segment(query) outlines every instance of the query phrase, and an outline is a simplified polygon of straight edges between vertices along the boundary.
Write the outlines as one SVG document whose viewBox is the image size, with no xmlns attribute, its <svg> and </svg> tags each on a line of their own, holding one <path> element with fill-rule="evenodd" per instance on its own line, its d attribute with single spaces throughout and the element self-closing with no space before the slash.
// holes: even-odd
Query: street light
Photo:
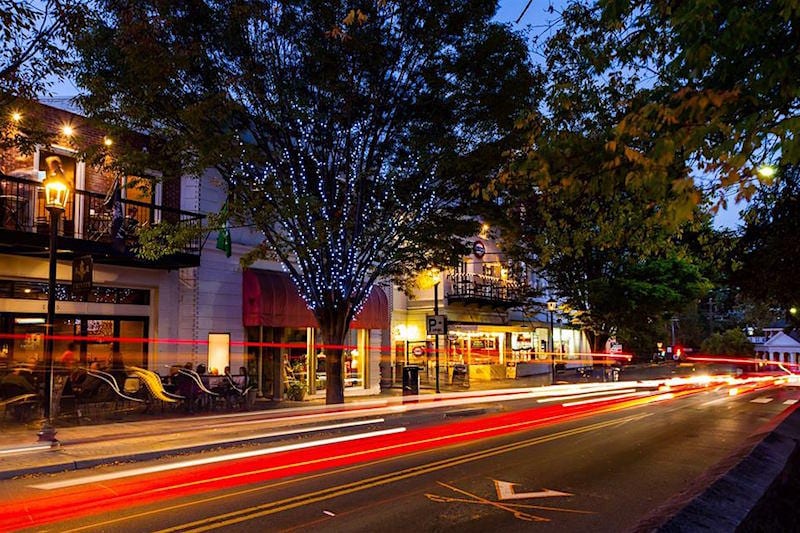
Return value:
<svg viewBox="0 0 800 533">
<path fill-rule="evenodd" d="M 549 319 L 550 323 L 549 332 L 549 340 L 551 356 L 551 383 L 555 385 L 556 379 L 556 367 L 554 343 L 553 313 L 556 309 L 557 302 L 551 298 L 551 299 L 547 301 L 547 308 L 549 312 Z"/>
<path fill-rule="evenodd" d="M 53 340 L 55 320 L 57 236 L 59 219 L 66 207 L 69 195 L 69 186 L 62 176 L 52 175 L 43 182 L 45 193 L 45 206 L 50 215 L 49 226 L 49 267 L 48 290 L 47 319 L 45 342 L 44 420 L 42 428 L 39 434 L 39 441 L 57 442 L 55 430 L 52 423 L 53 405 L 53 352 L 54 344 Z"/>
</svg>

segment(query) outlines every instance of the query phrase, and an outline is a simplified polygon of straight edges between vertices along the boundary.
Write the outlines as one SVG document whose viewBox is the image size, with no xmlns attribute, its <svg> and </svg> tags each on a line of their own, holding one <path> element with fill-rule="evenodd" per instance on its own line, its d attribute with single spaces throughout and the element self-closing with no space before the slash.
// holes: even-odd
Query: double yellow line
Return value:
<svg viewBox="0 0 800 533">
<path fill-rule="evenodd" d="M 223 514 L 161 530 L 159 533 L 169 533 L 183 531 L 202 532 L 224 527 L 289 510 L 306 505 L 327 500 L 413 477 L 426 474 L 466 463 L 480 460 L 532 446 L 638 420 L 650 415 L 640 414 L 610 421 L 601 422 L 509 444 L 488 450 L 479 451 L 453 458 L 449 458 L 369 478 L 292 497 Z M 259 487 L 224 496 L 229 497 L 264 489 L 266 487 Z"/>
</svg>

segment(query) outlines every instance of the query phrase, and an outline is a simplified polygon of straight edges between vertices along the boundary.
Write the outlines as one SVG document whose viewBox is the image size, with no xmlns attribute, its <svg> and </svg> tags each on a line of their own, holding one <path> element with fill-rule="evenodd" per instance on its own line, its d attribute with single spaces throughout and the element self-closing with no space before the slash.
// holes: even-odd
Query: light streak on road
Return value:
<svg viewBox="0 0 800 533">
<path fill-rule="evenodd" d="M 33 485 L 29 487 L 44 490 L 50 490 L 89 484 L 105 481 L 193 467 L 254 457 L 329 445 L 372 437 L 402 433 L 407 428 L 401 427 L 370 432 L 273 447 L 268 448 L 222 455 L 147 467 L 131 469 L 61 481 Z M 353 424 L 343 424 L 314 428 L 315 430 L 328 429 L 337 429 L 349 426 Z"/>
<path fill-rule="evenodd" d="M 344 442 L 329 440 L 307 443 L 306 448 L 276 447 L 262 453 L 228 454 L 225 458 L 202 464 L 184 463 L 179 470 L 171 469 L 138 475 L 128 473 L 125 478 L 82 478 L 79 485 L 68 483 L 58 490 L 59 485 L 39 483 L 40 496 L 31 496 L 3 502 L 0 518 L 0 530 L 27 528 L 97 513 L 97 501 L 103 501 L 102 509 L 106 514 L 112 511 L 246 485 L 259 486 L 269 481 L 299 476 L 322 475 L 335 469 L 353 468 L 361 464 L 417 454 L 469 442 L 526 431 L 546 429 L 554 425 L 700 393 L 709 389 L 699 386 L 691 386 L 665 394 L 656 392 L 658 384 L 663 384 L 663 380 L 651 382 L 650 391 L 616 394 L 619 398 L 597 398 L 597 402 L 584 405 L 548 405 L 433 426 L 383 433 L 352 437 Z M 601 392 L 601 388 L 626 390 L 617 382 L 590 386 L 538 388 L 538 394 L 555 393 L 563 395 L 570 390 Z M 495 392 L 486 396 L 488 402 L 505 396 Z M 755 381 L 757 385 L 770 386 L 775 381 Z M 427 401 L 429 407 L 441 404 Z M 713 379 L 714 386 L 724 381 Z M 518 393 L 507 398 L 519 398 Z M 408 404 L 409 409 L 418 404 Z"/>
<path fill-rule="evenodd" d="M 20 447 L 8 448 L 0 449 L 0 455 L 6 455 L 31 452 L 48 450 L 52 448 L 52 444 L 48 443 L 49 444 L 36 445 Z"/>
<path fill-rule="evenodd" d="M 619 389 L 619 390 L 595 392 L 562 396 L 558 395 L 555 395 L 551 397 L 539 399 L 537 401 L 538 403 L 557 402 L 561 402 L 567 400 L 587 398 L 601 396 L 607 396 L 611 393 L 620 394 L 636 392 L 636 389 Z"/>
<path fill-rule="evenodd" d="M 332 469 L 351 468 L 366 462 L 380 461 L 473 441 L 533 430 L 541 430 L 561 423 L 580 420 L 596 415 L 707 392 L 709 387 L 749 385 L 758 390 L 776 385 L 774 377 L 744 378 L 739 379 L 728 376 L 699 376 L 694 379 L 670 380 L 674 386 L 671 392 L 659 393 L 657 389 L 664 381 L 592 384 L 546 387 L 506 395 L 495 392 L 484 395 L 476 394 L 466 402 L 473 403 L 485 396 L 485 401 L 496 401 L 500 398 L 517 399 L 524 395 L 543 397 L 549 393 L 568 397 L 568 391 L 600 392 L 604 389 L 616 391 L 616 396 L 597 397 L 595 402 L 583 405 L 551 405 L 475 418 L 458 422 L 413 429 L 399 433 L 374 434 L 343 442 L 319 441 L 299 449 L 281 448 L 249 456 L 232 457 L 204 464 L 185 464 L 179 472 L 165 470 L 139 475 L 132 474 L 122 479 L 116 477 L 83 481 L 78 485 L 66 485 L 57 491 L 55 485 L 35 496 L 3 502 L 0 518 L 0 530 L 10 530 L 67 520 L 97 512 L 97 502 L 101 500 L 103 513 L 245 485 L 262 484 L 269 481 L 303 475 L 319 475 Z M 626 386 L 651 390 L 632 393 L 620 393 Z M 428 408 L 443 405 L 435 400 L 427 402 Z M 410 410 L 418 407 L 417 402 L 401 406 Z M 330 415 L 333 411 L 327 410 L 320 413 Z"/>
<path fill-rule="evenodd" d="M 621 394 L 608 397 L 594 398 L 571 402 L 566 402 L 562 404 L 565 407 L 570 407 L 574 406 L 585 405 L 607 401 L 626 399 L 631 398 L 651 395 L 651 391 L 643 391 L 639 392 L 630 392 L 625 394 Z"/>
</svg>

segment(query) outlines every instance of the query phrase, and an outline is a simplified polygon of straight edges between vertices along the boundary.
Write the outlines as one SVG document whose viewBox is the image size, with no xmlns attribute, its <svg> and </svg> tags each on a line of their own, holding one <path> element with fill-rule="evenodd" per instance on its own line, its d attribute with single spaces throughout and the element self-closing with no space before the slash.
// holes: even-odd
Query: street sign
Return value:
<svg viewBox="0 0 800 533">
<path fill-rule="evenodd" d="M 445 315 L 430 315 L 426 317 L 427 333 L 429 335 L 443 335 L 447 334 L 447 321 Z"/>
</svg>

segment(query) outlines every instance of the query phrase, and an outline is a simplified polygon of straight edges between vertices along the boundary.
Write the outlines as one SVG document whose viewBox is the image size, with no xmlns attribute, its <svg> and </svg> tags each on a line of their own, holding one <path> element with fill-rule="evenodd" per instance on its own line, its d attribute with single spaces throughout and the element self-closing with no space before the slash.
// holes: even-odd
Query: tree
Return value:
<svg viewBox="0 0 800 533">
<path fill-rule="evenodd" d="M 733 273 L 733 281 L 746 295 L 754 300 L 781 307 L 785 310 L 800 306 L 800 281 L 797 276 L 796 264 L 800 234 L 797 223 L 800 218 L 800 165 L 783 166 L 777 174 L 774 183 L 763 186 L 755 196 L 743 216 L 745 223 L 742 235 L 736 249 L 737 267 Z"/>
<path fill-rule="evenodd" d="M 468 182 L 498 167 L 502 151 L 513 145 L 512 123 L 519 110 L 532 104 L 530 88 L 535 82 L 523 40 L 504 26 L 490 22 L 497 2 L 456 0 L 407 2 L 378 0 L 353 8 L 341 1 L 238 1 L 177 3 L 153 0 L 126 4 L 100 1 L 101 15 L 92 21 L 79 46 L 83 58 L 77 82 L 88 90 L 81 103 L 92 116 L 117 126 L 151 133 L 153 142 L 146 153 L 170 174 L 216 167 L 229 190 L 228 210 L 234 220 L 254 224 L 266 240 L 245 259 L 273 257 L 282 263 L 317 318 L 324 343 L 341 347 L 348 326 L 378 279 L 389 276 L 400 280 L 424 266 L 447 264 L 464 249 L 464 238 L 475 233 L 475 224 L 463 199 Z M 326 358 L 327 403 L 343 402 L 342 354 L 331 349 Z"/>
<path fill-rule="evenodd" d="M 526 142 L 509 153 L 509 164 L 493 179 L 478 185 L 487 198 L 497 194 L 499 201 L 487 214 L 498 226 L 503 250 L 529 264 L 545 279 L 553 296 L 558 296 L 581 322 L 598 350 L 608 336 L 615 334 L 641 346 L 656 345 L 650 342 L 660 331 L 664 315 L 677 312 L 705 290 L 706 284 L 679 237 L 696 223 L 700 195 L 687 166 L 675 159 L 658 171 L 634 158 L 621 157 L 608 145 L 613 143 L 614 128 L 627 112 L 626 102 L 640 94 L 637 84 L 620 75 L 610 79 L 598 78 L 578 49 L 565 46 L 567 35 L 561 35 L 547 50 L 548 83 L 539 107 L 518 124 Z M 645 152 L 649 147 L 645 139 L 638 149 Z M 646 329 L 652 330 L 647 340 L 643 336 Z"/>
<path fill-rule="evenodd" d="M 752 344 L 741 329 L 731 329 L 720 333 L 715 333 L 704 341 L 701 346 L 701 351 L 706 354 L 741 356 L 752 356 L 754 352 L 754 348 Z"/>
<path fill-rule="evenodd" d="M 81 27 L 85 7 L 83 2 L 67 0 L 48 0 L 41 2 L 10 0 L 0 0 L 0 150 L 16 146 L 28 151 L 38 142 L 46 141 L 46 133 L 38 122 L 31 117 L 22 120 L 23 111 L 29 102 L 45 94 L 53 83 L 67 72 L 71 58 L 70 47 L 75 28 Z"/>
<path fill-rule="evenodd" d="M 558 60 L 575 52 L 593 77 L 613 83 L 619 75 L 638 85 L 641 90 L 625 102 L 626 112 L 617 122 L 609 149 L 620 157 L 641 165 L 654 174 L 667 173 L 674 160 L 684 161 L 707 177 L 715 176 L 716 191 L 738 184 L 740 196 L 750 196 L 757 185 L 754 170 L 764 161 L 795 163 L 800 159 L 800 141 L 796 134 L 800 120 L 800 84 L 796 74 L 800 65 L 800 2 L 793 0 L 770 2 L 747 0 L 733 2 L 654 0 L 601 0 L 593 1 L 570 1 L 562 13 L 563 26 L 549 42 L 550 56 Z M 642 181 L 648 176 L 635 176 Z"/>
</svg>

